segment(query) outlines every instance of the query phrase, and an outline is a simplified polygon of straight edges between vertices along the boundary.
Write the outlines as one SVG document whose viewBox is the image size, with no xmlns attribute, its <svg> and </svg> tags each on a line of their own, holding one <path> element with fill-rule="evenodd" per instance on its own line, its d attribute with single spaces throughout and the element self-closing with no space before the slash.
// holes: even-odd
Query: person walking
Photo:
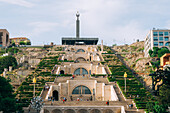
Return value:
<svg viewBox="0 0 170 113">
<path fill-rule="evenodd" d="M 127 103 L 127 110 L 129 106 Z"/>
<path fill-rule="evenodd" d="M 108 105 L 109 105 L 109 100 L 105 103 Z"/>
</svg>

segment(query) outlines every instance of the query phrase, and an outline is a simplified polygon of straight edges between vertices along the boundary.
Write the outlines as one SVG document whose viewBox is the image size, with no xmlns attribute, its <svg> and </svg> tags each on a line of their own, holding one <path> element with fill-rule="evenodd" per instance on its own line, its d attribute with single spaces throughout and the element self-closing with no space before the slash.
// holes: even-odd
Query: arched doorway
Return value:
<svg viewBox="0 0 170 113">
<path fill-rule="evenodd" d="M 58 101 L 58 91 L 54 90 L 53 92 L 53 96 L 56 101 Z"/>
<path fill-rule="evenodd" d="M 56 109 L 51 112 L 53 113 L 62 113 L 62 111 L 60 109 Z"/>
<path fill-rule="evenodd" d="M 46 109 L 44 109 L 44 113 L 51 113 Z"/>
<path fill-rule="evenodd" d="M 80 109 L 80 111 L 79 109 L 77 113 L 87 113 L 89 112 L 85 109 Z"/>
<path fill-rule="evenodd" d="M 101 111 L 97 109 L 93 109 L 93 111 L 92 109 L 90 113 L 101 113 Z"/>
<path fill-rule="evenodd" d="M 86 61 L 86 59 L 82 57 L 80 57 L 75 60 L 77 61 Z"/>
<path fill-rule="evenodd" d="M 64 74 L 64 70 L 62 70 L 61 69 L 60 74 Z"/>
<path fill-rule="evenodd" d="M 106 111 L 105 109 L 103 113 L 112 113 L 114 112 L 110 109 L 106 109 Z"/>
<path fill-rule="evenodd" d="M 77 113 L 72 109 L 68 109 L 63 112 L 65 113 Z"/>
</svg>

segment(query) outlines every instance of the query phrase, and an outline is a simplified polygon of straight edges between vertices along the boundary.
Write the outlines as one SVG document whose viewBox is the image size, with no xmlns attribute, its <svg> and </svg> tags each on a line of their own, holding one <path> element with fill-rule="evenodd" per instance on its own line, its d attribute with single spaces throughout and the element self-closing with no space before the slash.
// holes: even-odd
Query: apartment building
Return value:
<svg viewBox="0 0 170 113">
<path fill-rule="evenodd" d="M 150 49 L 153 50 L 153 47 L 157 47 L 160 48 L 165 47 L 169 49 L 170 49 L 170 29 L 152 29 L 154 30 L 150 30 L 145 39 L 144 47 L 144 51 L 145 57 L 149 57 L 149 53 L 148 53 Z"/>
<path fill-rule="evenodd" d="M 14 38 L 10 38 L 10 43 L 12 43 L 10 44 L 15 43 L 15 45 L 31 45 L 31 42 L 28 38 L 24 37 L 16 37 Z"/>
<path fill-rule="evenodd" d="M 9 32 L 5 29 L 0 29 L 0 47 L 5 47 L 9 46 L 9 42 L 10 44 L 9 39 Z"/>
</svg>

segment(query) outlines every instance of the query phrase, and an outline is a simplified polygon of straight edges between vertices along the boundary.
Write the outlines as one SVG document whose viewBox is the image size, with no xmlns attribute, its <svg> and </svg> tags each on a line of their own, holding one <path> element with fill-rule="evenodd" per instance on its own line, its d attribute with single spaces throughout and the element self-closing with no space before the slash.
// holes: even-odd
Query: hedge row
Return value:
<svg viewBox="0 0 170 113">
<path fill-rule="evenodd" d="M 121 65 L 109 65 L 109 67 L 112 73 L 111 77 L 108 77 L 108 80 L 114 82 L 112 81 L 117 81 L 118 84 L 126 98 L 129 98 L 134 99 L 135 103 L 136 101 L 136 107 L 140 109 L 146 109 L 146 103 L 152 99 L 153 99 L 152 95 L 148 92 L 147 91 L 143 86 L 134 76 L 131 71 L 130 71 L 125 67 L 127 66 Z M 125 71 L 127 73 L 126 86 L 126 93 L 124 92 L 125 88 L 125 84 L 124 75 Z M 106 58 L 111 58 L 111 56 L 113 53 L 111 53 L 111 55 L 109 53 L 105 53 L 103 54 L 105 58 L 108 57 Z M 114 58 L 115 61 L 116 59 L 117 58 L 117 64 L 121 63 L 119 59 L 117 57 L 115 57 Z M 107 51 L 109 52 L 112 50 Z M 113 61 L 112 59 L 111 62 Z M 108 61 L 107 59 L 106 61 Z"/>
</svg>

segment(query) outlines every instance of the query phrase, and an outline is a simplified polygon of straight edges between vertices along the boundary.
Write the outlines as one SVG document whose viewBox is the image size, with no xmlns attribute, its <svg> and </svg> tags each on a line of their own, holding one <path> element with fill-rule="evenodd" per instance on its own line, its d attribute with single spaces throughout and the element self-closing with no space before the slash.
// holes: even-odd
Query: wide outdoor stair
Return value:
<svg viewBox="0 0 170 113">
<path fill-rule="evenodd" d="M 54 83 L 58 84 L 59 83 L 63 83 L 67 81 L 67 80 L 71 80 L 71 77 L 56 77 L 54 81 Z"/>
<path fill-rule="evenodd" d="M 57 77 L 54 81 L 54 83 L 58 84 L 59 83 L 63 83 L 67 81 L 67 80 L 97 80 L 98 83 L 102 83 L 109 84 L 108 80 L 106 79 L 108 78 L 99 77 L 97 78 L 93 77 L 89 77 L 87 74 L 86 76 L 82 77 L 84 76 L 75 76 L 75 78 L 73 79 L 70 78 L 72 77 Z"/>
<path fill-rule="evenodd" d="M 52 106 L 70 106 L 68 107 L 73 106 L 84 106 L 88 107 L 87 106 L 91 107 L 95 106 L 94 107 L 98 106 L 98 107 L 102 106 L 100 107 L 106 106 L 124 106 L 126 113 L 144 113 L 144 111 L 142 110 L 138 110 L 135 108 L 127 108 L 127 104 L 130 104 L 126 101 L 122 102 L 123 101 L 119 102 L 121 101 L 111 101 L 110 100 L 109 105 L 106 105 L 106 101 L 67 101 L 63 103 L 62 101 L 54 101 Z M 51 106 L 51 101 L 47 101 L 46 103 L 45 101 L 45 106 Z"/>
<path fill-rule="evenodd" d="M 63 103 L 63 101 L 54 101 L 53 106 L 109 106 L 107 105 L 106 105 L 106 101 L 67 101 Z M 109 104 L 111 106 L 125 106 L 126 107 L 127 102 L 126 101 L 122 102 L 118 101 L 110 101 Z M 47 101 L 46 100 L 45 105 L 51 105 L 51 101 Z"/>
<path fill-rule="evenodd" d="M 42 99 L 45 99 L 48 92 L 47 90 L 43 90 L 42 94 L 41 95 Z"/>
<path fill-rule="evenodd" d="M 116 93 L 119 99 L 119 101 L 125 101 L 125 100 L 122 94 L 121 94 L 117 84 L 115 84 L 113 85 Z"/>
<path fill-rule="evenodd" d="M 29 109 L 30 109 L 30 113 L 37 113 L 37 110 L 35 110 L 30 107 L 31 108 L 23 108 L 24 112 L 25 113 L 29 113 Z"/>
</svg>

